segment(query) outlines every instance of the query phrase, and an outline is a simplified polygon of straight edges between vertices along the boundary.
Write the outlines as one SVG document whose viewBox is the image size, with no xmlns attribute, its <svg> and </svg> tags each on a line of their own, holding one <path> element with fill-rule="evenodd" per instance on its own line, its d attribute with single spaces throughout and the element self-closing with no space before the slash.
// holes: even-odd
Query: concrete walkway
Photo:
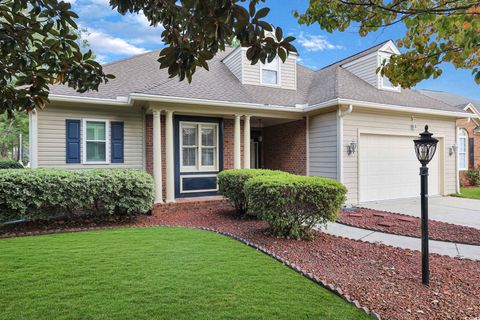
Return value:
<svg viewBox="0 0 480 320">
<path fill-rule="evenodd" d="M 429 219 L 460 225 L 472 227 L 480 229 L 480 200 L 474 199 L 469 199 L 453 197 L 446 197 L 437 196 L 429 198 Z M 394 212 L 413 216 L 420 217 L 420 198 L 409 198 L 405 199 L 386 200 L 362 203 L 360 206 L 376 210 Z"/>
<path fill-rule="evenodd" d="M 332 235 L 339 236 L 356 240 L 360 240 L 373 243 L 377 242 L 401 248 L 416 250 L 420 251 L 421 245 L 421 240 L 417 238 L 395 235 L 348 226 L 332 222 L 324 232 Z M 460 244 L 449 242 L 430 240 L 429 243 L 431 253 L 436 253 L 453 257 L 458 257 L 476 260 L 480 260 L 480 246 Z"/>
</svg>

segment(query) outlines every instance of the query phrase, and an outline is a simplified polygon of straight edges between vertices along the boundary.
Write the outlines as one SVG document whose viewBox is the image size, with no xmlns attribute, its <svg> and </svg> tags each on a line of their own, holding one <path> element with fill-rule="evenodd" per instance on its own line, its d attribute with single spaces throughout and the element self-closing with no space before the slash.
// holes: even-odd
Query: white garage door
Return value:
<svg viewBox="0 0 480 320">
<path fill-rule="evenodd" d="M 420 193 L 420 181 L 419 170 L 420 164 L 416 157 L 414 150 L 413 137 L 365 134 L 361 134 L 359 148 L 360 164 L 360 202 L 412 197 L 418 197 Z M 428 166 L 429 166 L 429 195 L 435 195 L 439 194 L 439 158 L 437 149 L 437 153 Z"/>
</svg>

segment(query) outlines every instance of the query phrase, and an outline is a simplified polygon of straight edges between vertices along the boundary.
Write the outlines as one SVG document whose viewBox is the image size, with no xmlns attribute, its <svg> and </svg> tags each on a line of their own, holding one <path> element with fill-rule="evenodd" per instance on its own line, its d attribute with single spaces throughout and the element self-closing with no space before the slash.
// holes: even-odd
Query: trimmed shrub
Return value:
<svg viewBox="0 0 480 320">
<path fill-rule="evenodd" d="M 480 167 L 479 167 L 475 169 L 470 169 L 465 172 L 465 177 L 468 182 L 473 186 L 480 186 Z"/>
<path fill-rule="evenodd" d="M 23 169 L 24 167 L 22 164 L 14 160 L 0 160 L 0 170 L 3 169 Z"/>
<path fill-rule="evenodd" d="M 2 193 L 0 200 L 0 222 L 12 221 L 17 219 L 36 220 L 47 220 L 58 216 L 91 215 L 102 217 L 118 215 L 133 215 L 148 212 L 151 208 L 154 197 L 154 189 L 153 178 L 143 170 L 126 169 L 72 170 L 42 169 L 33 170 L 0 170 L 0 189 Z"/>
<path fill-rule="evenodd" d="M 261 219 L 269 222 L 271 235 L 297 239 L 310 237 L 312 227 L 317 224 L 325 224 L 329 221 L 336 221 L 338 213 L 346 199 L 347 189 L 337 181 L 325 178 L 290 175 L 277 175 L 273 176 L 260 176 L 249 179 L 245 184 L 245 193 L 249 208 L 249 214 L 253 214 Z"/>
<path fill-rule="evenodd" d="M 229 199 L 229 200 L 235 207 L 237 215 L 241 217 L 247 215 L 247 204 L 244 189 L 245 182 L 249 179 L 253 177 L 269 175 L 277 175 L 281 174 L 286 175 L 289 173 L 265 169 L 231 169 L 223 171 L 218 174 L 218 178 L 219 193 Z"/>
</svg>

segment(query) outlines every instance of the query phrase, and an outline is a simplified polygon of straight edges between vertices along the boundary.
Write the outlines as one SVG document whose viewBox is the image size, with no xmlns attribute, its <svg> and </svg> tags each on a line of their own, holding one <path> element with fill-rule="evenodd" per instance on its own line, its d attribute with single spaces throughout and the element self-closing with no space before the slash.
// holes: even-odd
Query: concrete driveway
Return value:
<svg viewBox="0 0 480 320">
<path fill-rule="evenodd" d="M 429 198 L 429 219 L 434 220 L 472 227 L 480 229 L 480 200 L 451 197 L 443 197 L 438 196 Z M 387 200 L 368 202 L 360 204 L 361 207 L 390 212 L 400 213 L 413 216 L 420 217 L 420 198 L 409 198 L 407 199 L 403 199 Z"/>
</svg>

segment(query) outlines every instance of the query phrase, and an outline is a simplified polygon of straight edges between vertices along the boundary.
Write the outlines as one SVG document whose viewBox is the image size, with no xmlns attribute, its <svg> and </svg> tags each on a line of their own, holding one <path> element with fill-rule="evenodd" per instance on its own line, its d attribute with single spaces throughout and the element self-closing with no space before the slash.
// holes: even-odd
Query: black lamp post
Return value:
<svg viewBox="0 0 480 320">
<path fill-rule="evenodd" d="M 422 263 L 422 284 L 429 285 L 429 255 L 428 232 L 428 169 L 427 164 L 431 161 L 435 154 L 437 147 L 438 140 L 432 137 L 433 134 L 428 131 L 428 125 L 426 125 L 424 133 L 421 133 L 419 138 L 414 140 L 416 156 L 422 165 L 420 169 L 421 183 L 421 224 L 422 236 L 421 241 Z"/>
</svg>

